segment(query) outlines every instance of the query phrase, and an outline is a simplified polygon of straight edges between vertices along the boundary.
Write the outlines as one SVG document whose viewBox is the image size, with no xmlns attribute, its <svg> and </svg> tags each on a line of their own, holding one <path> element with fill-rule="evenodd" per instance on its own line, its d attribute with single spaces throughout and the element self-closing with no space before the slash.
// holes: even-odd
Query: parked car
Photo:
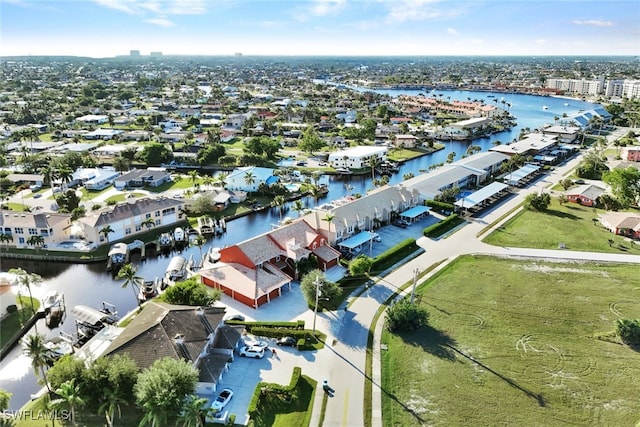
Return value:
<svg viewBox="0 0 640 427">
<path fill-rule="evenodd" d="M 373 237 L 373 240 L 376 242 L 381 242 L 382 240 L 379 234 L 375 233 L 372 233 Z"/>
<path fill-rule="evenodd" d="M 402 228 L 406 228 L 407 226 L 406 222 L 403 220 L 395 220 L 393 223 L 394 226 L 397 226 Z"/>
<path fill-rule="evenodd" d="M 219 394 L 213 402 L 212 402 L 210 407 L 212 412 L 216 413 L 221 411 L 229 402 L 233 396 L 233 391 L 228 388 L 224 388 Z"/>
<path fill-rule="evenodd" d="M 251 346 L 245 346 L 241 348 L 239 353 L 241 357 L 249 357 L 258 359 L 259 358 L 263 358 L 264 356 L 265 351 L 265 347 Z"/>
<path fill-rule="evenodd" d="M 293 347 L 297 345 L 297 341 L 294 337 L 288 336 L 287 336 L 279 338 L 275 343 L 279 346 L 288 346 Z"/>
<path fill-rule="evenodd" d="M 225 317 L 224 321 L 245 321 L 245 317 L 243 315 L 239 314 L 234 314 L 236 315 L 231 315 L 227 317 Z"/>
</svg>

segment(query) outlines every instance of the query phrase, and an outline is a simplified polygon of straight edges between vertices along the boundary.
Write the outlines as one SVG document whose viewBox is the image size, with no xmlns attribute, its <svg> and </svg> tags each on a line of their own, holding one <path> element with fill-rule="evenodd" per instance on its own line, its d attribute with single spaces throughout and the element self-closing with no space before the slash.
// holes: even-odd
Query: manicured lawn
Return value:
<svg viewBox="0 0 640 427">
<path fill-rule="evenodd" d="M 312 413 L 315 390 L 317 382 L 309 377 L 302 375 L 293 393 L 293 397 L 290 402 L 285 401 L 282 397 L 275 393 L 268 393 L 263 396 L 258 405 L 258 413 L 254 421 L 254 427 L 291 427 L 289 426 L 304 427 L 309 426 L 311 411 Z"/>
<path fill-rule="evenodd" d="M 498 246 L 524 247 L 544 249 L 558 249 L 559 243 L 564 243 L 567 249 L 581 251 L 640 254 L 640 245 L 634 246 L 622 238 L 611 233 L 598 223 L 594 224 L 592 220 L 605 211 L 579 205 L 574 203 L 559 204 L 556 198 L 552 198 L 552 202 L 547 212 L 523 211 L 484 239 L 486 243 Z M 614 244 L 610 246 L 609 239 L 614 239 Z"/>
<path fill-rule="evenodd" d="M 640 354 L 613 339 L 597 339 L 612 333 L 617 318 L 640 318 L 640 308 L 637 287 L 637 266 L 604 264 L 555 263 L 466 256 L 455 261 L 418 289 L 419 302 L 430 312 L 430 327 L 415 332 L 396 335 L 385 332 L 382 339 L 389 349 L 382 353 L 383 418 L 385 426 L 440 425 L 634 425 L 640 418 Z"/>
<path fill-rule="evenodd" d="M 31 304 L 28 297 L 23 296 L 19 297 L 20 305 L 18 311 L 7 315 L 7 316 L 0 321 L 0 347 L 4 346 L 19 330 L 22 326 L 33 314 L 31 307 Z M 40 306 L 40 301 L 33 297 L 33 307 L 36 312 Z M 9 298 L 9 296 L 3 296 L 3 298 Z"/>
</svg>

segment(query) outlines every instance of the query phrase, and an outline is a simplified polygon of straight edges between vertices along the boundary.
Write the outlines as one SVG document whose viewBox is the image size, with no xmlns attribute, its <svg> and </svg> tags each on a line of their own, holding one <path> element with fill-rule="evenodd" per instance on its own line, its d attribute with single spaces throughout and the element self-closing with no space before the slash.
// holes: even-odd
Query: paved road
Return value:
<svg viewBox="0 0 640 427">
<path fill-rule="evenodd" d="M 418 244 L 426 250 L 423 254 L 399 267 L 354 301 L 347 312 L 338 312 L 333 316 L 324 316 L 319 323 L 319 328 L 330 333 L 336 340 L 336 344 L 317 354 L 317 363 L 309 367 L 316 378 L 327 378 L 332 387 L 336 389 L 336 395 L 328 400 L 323 427 L 345 426 L 363 426 L 363 411 L 364 389 L 366 380 L 364 372 L 368 326 L 372 324 L 375 313 L 380 305 L 402 285 L 412 280 L 415 267 L 422 270 L 445 260 L 431 275 L 462 254 L 485 254 L 560 259 L 597 260 L 640 263 L 640 256 L 630 255 L 580 252 L 561 249 L 555 250 L 498 247 L 485 244 L 479 240 L 477 235 L 489 225 L 520 204 L 526 195 L 539 192 L 561 180 L 577 166 L 581 158 L 577 157 L 559 167 L 530 187 L 517 190 L 514 196 L 479 218 L 471 219 L 470 223 L 446 239 L 435 241 L 422 237 L 418 239 Z M 373 388 L 373 427 L 382 426 L 380 376 L 379 343 L 383 322 L 376 324 L 376 341 L 374 345 Z M 323 392 L 319 388 L 311 425 L 318 426 Z M 629 130 L 621 130 L 609 136 L 610 142 L 625 134 Z"/>
</svg>

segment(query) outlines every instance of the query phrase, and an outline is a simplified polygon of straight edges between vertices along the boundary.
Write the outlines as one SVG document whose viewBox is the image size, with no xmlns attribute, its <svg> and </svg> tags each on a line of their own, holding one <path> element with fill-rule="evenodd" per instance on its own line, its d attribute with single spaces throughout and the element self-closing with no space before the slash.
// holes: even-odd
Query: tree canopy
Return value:
<svg viewBox="0 0 640 427">
<path fill-rule="evenodd" d="M 306 274 L 301 281 L 301 289 L 308 305 L 312 308 L 315 304 L 316 294 L 316 286 L 319 290 L 319 297 L 323 299 L 330 299 L 337 298 L 342 293 L 342 289 L 335 283 L 327 279 L 322 271 L 315 269 Z M 316 284 L 316 279 L 319 283 L 319 285 Z"/>
<path fill-rule="evenodd" d="M 413 304 L 407 299 L 403 299 L 388 308 L 386 315 L 386 327 L 390 332 L 409 331 L 414 331 L 427 325 L 429 316 L 427 310 L 419 304 Z"/>
<path fill-rule="evenodd" d="M 169 425 L 169 420 L 174 420 L 182 408 L 185 396 L 193 394 L 198 378 L 198 370 L 189 362 L 167 357 L 157 361 L 150 367 L 139 374 L 134 390 L 136 402 L 145 412 L 144 423 L 156 426 Z"/>
<path fill-rule="evenodd" d="M 186 280 L 179 282 L 172 286 L 168 287 L 162 296 L 162 300 L 171 304 L 197 306 L 209 306 L 220 299 L 220 292 L 221 291 L 209 288 L 205 285 L 200 283 L 196 278 L 190 278 Z"/>
<path fill-rule="evenodd" d="M 632 167 L 621 169 L 614 169 L 609 172 L 604 173 L 602 178 L 604 182 L 611 186 L 611 191 L 622 204 L 623 206 L 636 205 L 640 197 L 640 170 Z"/>
</svg>

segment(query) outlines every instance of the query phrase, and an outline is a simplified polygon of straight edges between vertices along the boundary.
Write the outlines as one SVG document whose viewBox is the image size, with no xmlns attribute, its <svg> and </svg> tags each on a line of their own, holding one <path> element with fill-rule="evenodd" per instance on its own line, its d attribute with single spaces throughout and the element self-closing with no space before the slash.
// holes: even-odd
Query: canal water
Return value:
<svg viewBox="0 0 640 427">
<path fill-rule="evenodd" d="M 449 153 L 456 152 L 456 160 L 462 157 L 470 145 L 478 145 L 485 151 L 492 147 L 492 142 L 498 140 L 504 143 L 517 139 L 522 128 L 535 129 L 545 124 L 554 122 L 554 117 L 573 116 L 584 110 L 592 109 L 595 104 L 569 99 L 512 94 L 460 91 L 436 91 L 430 92 L 403 90 L 382 90 L 377 92 L 393 96 L 425 94 L 429 96 L 442 94 L 442 100 L 485 99 L 486 104 L 505 107 L 507 103 L 511 104 L 510 111 L 517 119 L 518 125 L 507 131 L 470 142 L 444 141 L 446 148 L 435 153 L 405 162 L 398 173 L 391 177 L 390 184 L 401 183 L 404 174 L 411 173 L 417 175 L 429 169 L 430 165 L 445 162 Z M 49 290 L 57 290 L 64 293 L 68 312 L 73 306 L 81 304 L 97 308 L 105 301 L 115 305 L 120 313 L 124 314 L 138 306 L 133 290 L 121 288 L 122 281 L 116 280 L 107 272 L 105 263 L 76 265 L 29 261 L 2 260 L 3 270 L 19 267 L 42 276 L 43 280 L 41 285 L 32 289 L 34 297 L 44 297 Z M 0 364 L 0 387 L 14 393 L 10 405 L 11 410 L 19 409 L 38 388 L 29 359 L 21 355 L 21 349 L 18 345 Z M 281 218 L 274 208 L 227 222 L 227 231 L 223 236 L 210 239 L 202 249 L 203 253 L 211 247 L 221 247 L 234 244 L 267 231 Z M 355 193 L 363 194 L 373 187 L 371 174 L 346 179 L 332 175 L 329 180 L 329 192 L 324 200 L 331 200 Z M 163 275 L 173 253 L 143 260 L 134 257 L 132 261 L 138 269 L 138 275 L 150 280 Z M 75 321 L 69 315 L 60 327 L 51 330 L 40 320 L 37 325 L 38 332 L 43 333 L 48 338 L 59 336 L 60 331 L 75 332 Z M 200 258 L 200 250 L 196 247 L 184 249 L 181 256 Z M 295 217 L 299 215 L 287 206 L 284 216 Z M 310 208 L 316 203 L 312 198 L 303 198 L 303 202 Z"/>
</svg>

